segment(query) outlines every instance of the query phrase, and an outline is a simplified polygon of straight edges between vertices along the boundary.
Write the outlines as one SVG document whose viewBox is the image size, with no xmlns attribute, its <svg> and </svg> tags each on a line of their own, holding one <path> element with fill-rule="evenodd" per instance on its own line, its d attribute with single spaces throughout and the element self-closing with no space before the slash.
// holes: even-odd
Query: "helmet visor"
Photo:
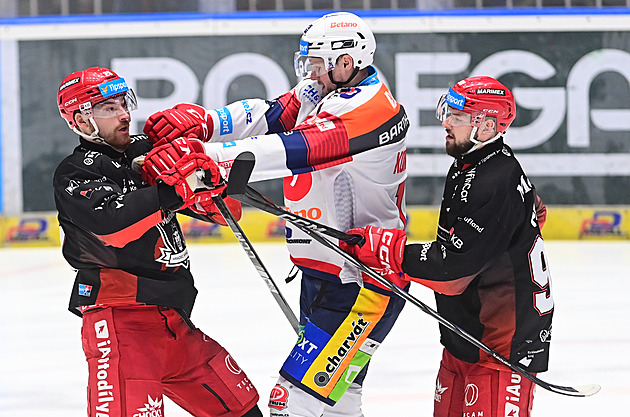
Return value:
<svg viewBox="0 0 630 417">
<path fill-rule="evenodd" d="M 437 105 L 436 110 L 436 118 L 441 122 L 446 122 L 451 126 L 455 127 L 462 126 L 473 126 L 471 114 L 462 111 L 458 109 L 453 114 L 452 109 L 453 109 L 449 103 L 449 94 L 443 94 L 440 98 Z"/>
<path fill-rule="evenodd" d="M 436 107 L 436 111 L 435 116 L 440 122 L 444 122 L 450 115 L 450 109 L 446 101 L 446 94 L 443 94 L 439 99 Z"/>
<path fill-rule="evenodd" d="M 130 89 L 124 93 L 110 97 L 103 101 L 96 104 L 91 108 L 93 118 L 104 118 L 117 117 L 126 113 L 128 113 L 138 108 L 136 97 L 132 89 Z"/>
<path fill-rule="evenodd" d="M 466 98 L 462 95 L 449 88 L 448 93 L 441 96 L 436 110 L 436 116 L 440 121 L 444 121 L 448 116 L 448 115 L 442 119 L 438 114 L 438 113 L 443 116 L 450 106 L 451 107 L 459 110 L 463 110 L 466 102 Z"/>
<path fill-rule="evenodd" d="M 328 72 L 331 68 L 326 68 L 325 62 L 322 58 L 305 55 L 303 55 L 299 52 L 296 52 L 294 56 L 294 64 L 296 76 L 300 78 L 307 78 L 318 77 Z"/>
</svg>

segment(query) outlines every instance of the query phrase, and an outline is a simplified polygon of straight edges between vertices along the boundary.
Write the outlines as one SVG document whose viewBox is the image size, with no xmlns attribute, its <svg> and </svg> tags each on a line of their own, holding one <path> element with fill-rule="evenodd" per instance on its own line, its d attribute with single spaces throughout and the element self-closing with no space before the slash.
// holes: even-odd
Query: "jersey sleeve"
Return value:
<svg viewBox="0 0 630 417">
<path fill-rule="evenodd" d="M 273 100 L 265 100 L 256 98 L 237 101 L 220 108 L 208 110 L 208 114 L 212 117 L 214 129 L 210 141 L 215 142 L 228 142 L 248 137 L 289 131 L 295 127 L 298 114 L 305 106 L 307 111 L 313 108 L 320 99 L 320 93 L 316 83 L 305 79 L 288 92 Z"/>
<path fill-rule="evenodd" d="M 217 162 L 229 170 L 235 157 L 246 151 L 252 152 L 256 157 L 256 164 L 251 179 L 256 181 L 291 176 L 319 170 L 350 161 L 354 154 L 399 142 L 405 137 L 409 124 L 404 108 L 396 102 L 383 84 L 377 86 L 357 87 L 342 90 L 324 99 L 318 109 L 307 116 L 303 121 L 287 131 L 247 137 L 241 140 L 221 143 L 205 143 L 206 152 Z"/>
<path fill-rule="evenodd" d="M 147 231 L 163 220 L 163 216 L 158 197 L 157 187 L 139 188 L 125 194 L 120 186 L 110 178 L 127 170 L 102 155 L 95 157 L 90 170 L 86 170 L 72 161 L 64 162 L 58 169 L 55 175 L 55 185 L 56 199 L 60 216 L 64 216 L 77 226 L 99 239 L 105 246 L 122 247 L 139 238 Z M 130 187 L 135 187 L 133 179 L 129 178 L 125 183 Z"/>
</svg>

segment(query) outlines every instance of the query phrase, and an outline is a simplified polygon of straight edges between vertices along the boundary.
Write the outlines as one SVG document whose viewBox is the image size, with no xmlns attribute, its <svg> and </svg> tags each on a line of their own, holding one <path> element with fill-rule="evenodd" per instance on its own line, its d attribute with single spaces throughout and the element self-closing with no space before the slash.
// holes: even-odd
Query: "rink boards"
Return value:
<svg viewBox="0 0 630 417">
<path fill-rule="evenodd" d="M 548 240 L 568 240 L 591 239 L 626 240 L 630 239 L 630 206 L 603 206 L 599 207 L 589 206 L 573 206 L 569 207 L 553 206 L 548 208 L 547 220 L 543 232 L 543 237 Z M 59 246 L 61 238 L 56 214 L 52 212 L 27 213 L 20 216 L 0 217 L 0 246 L 5 247 Z M 240 223 L 251 242 L 274 241 L 281 242 L 284 238 L 284 220 L 256 210 L 245 209 Z M 184 216 L 178 216 L 188 243 L 222 243 L 236 241 L 229 228 L 204 222 Z M 408 220 L 407 233 L 411 241 L 429 241 L 435 239 L 438 211 L 437 207 L 415 206 L 408 208 Z"/>
</svg>

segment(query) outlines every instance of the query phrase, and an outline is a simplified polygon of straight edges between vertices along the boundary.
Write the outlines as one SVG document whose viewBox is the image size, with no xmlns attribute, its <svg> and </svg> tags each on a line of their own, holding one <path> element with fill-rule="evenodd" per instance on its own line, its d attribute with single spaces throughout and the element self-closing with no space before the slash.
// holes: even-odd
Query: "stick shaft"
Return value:
<svg viewBox="0 0 630 417">
<path fill-rule="evenodd" d="M 260 258 L 249 240 L 236 220 L 223 200 L 222 196 L 215 196 L 211 198 L 223 216 L 230 228 L 266 285 L 295 332 L 299 335 L 299 322 L 291 308 Z"/>
</svg>

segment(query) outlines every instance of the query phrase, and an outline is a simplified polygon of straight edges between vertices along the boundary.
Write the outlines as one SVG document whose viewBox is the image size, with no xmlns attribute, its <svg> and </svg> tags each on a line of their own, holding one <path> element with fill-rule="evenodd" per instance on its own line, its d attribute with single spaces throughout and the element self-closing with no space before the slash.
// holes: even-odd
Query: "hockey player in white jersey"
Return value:
<svg viewBox="0 0 630 417">
<path fill-rule="evenodd" d="M 308 26 L 302 36 L 295 58 L 296 74 L 304 79 L 290 91 L 274 100 L 251 99 L 238 101 L 218 109 L 208 110 L 196 105 L 184 103 L 150 116 L 144 130 L 152 141 L 194 136 L 205 142 L 206 153 L 229 171 L 235 157 L 245 151 L 252 151 L 257 159 L 251 181 L 283 178 L 285 204 L 291 211 L 341 230 L 372 224 L 385 228 L 404 229 L 406 224 L 405 201 L 406 159 L 405 137 L 409 123 L 404 110 L 381 80 L 372 64 L 376 45 L 374 36 L 364 21 L 354 14 L 341 12 L 325 15 Z M 300 303 L 300 336 L 282 366 L 278 381 L 271 393 L 269 405 L 271 415 L 279 417 L 361 416 L 361 389 L 371 357 L 390 330 L 404 305 L 402 300 L 352 267 L 345 264 L 344 259 L 287 224 L 286 239 L 292 262 L 302 271 Z"/>
</svg>

